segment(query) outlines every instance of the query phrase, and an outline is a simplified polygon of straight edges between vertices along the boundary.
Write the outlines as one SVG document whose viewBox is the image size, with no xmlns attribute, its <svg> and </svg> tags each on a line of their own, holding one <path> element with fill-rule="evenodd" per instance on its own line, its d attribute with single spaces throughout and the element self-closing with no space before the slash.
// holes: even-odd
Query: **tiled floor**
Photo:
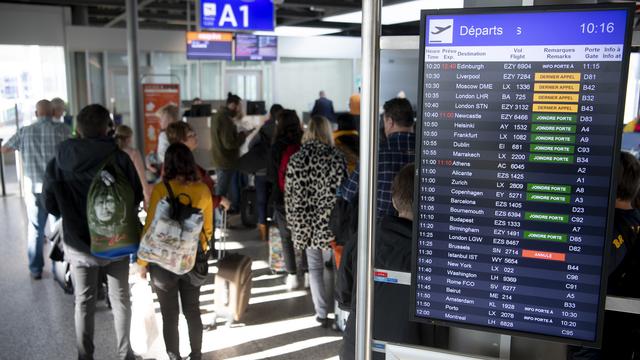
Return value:
<svg viewBox="0 0 640 360">
<path fill-rule="evenodd" d="M 257 230 L 241 228 L 237 218 L 231 218 L 230 247 L 253 258 L 253 289 L 249 307 L 241 322 L 228 327 L 222 323 L 215 328 L 208 326 L 204 333 L 203 350 L 206 359 L 322 359 L 333 358 L 337 356 L 341 342 L 341 334 L 318 326 L 314 319 L 313 305 L 308 290 L 286 291 L 283 276 L 270 274 L 267 263 L 268 246 L 257 239 Z M 64 294 L 52 278 L 48 259 L 43 279 L 39 281 L 30 280 L 26 264 L 26 219 L 21 200 L 16 194 L 0 199 L 0 228 L 2 233 L 0 259 L 0 359 L 71 359 L 76 358 L 73 321 L 73 296 Z M 114 359 L 115 339 L 111 314 L 104 304 L 100 301 L 95 330 L 96 359 Z M 209 284 L 203 287 L 201 298 L 204 324 L 213 324 L 212 306 L 213 286 Z M 164 346 L 160 336 L 148 353 L 143 355 L 145 359 L 165 359 Z M 183 357 L 189 353 L 185 324 L 181 319 L 181 349 Z M 161 319 L 158 313 L 157 320 L 160 326 Z"/>
</svg>

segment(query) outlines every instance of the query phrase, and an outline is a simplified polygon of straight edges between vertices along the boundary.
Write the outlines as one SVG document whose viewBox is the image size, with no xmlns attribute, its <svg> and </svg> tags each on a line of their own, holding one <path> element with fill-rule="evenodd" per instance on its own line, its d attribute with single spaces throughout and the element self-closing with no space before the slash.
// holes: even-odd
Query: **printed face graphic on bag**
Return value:
<svg viewBox="0 0 640 360">
<path fill-rule="evenodd" d="M 125 222 L 127 210 L 124 201 L 120 200 L 117 194 L 109 188 L 102 191 L 95 196 L 89 207 L 89 222 L 92 233 L 106 237 L 103 241 L 108 241 L 110 244 L 122 240 L 115 235 L 121 234 L 120 226 Z"/>
<path fill-rule="evenodd" d="M 99 197 L 94 204 L 94 209 L 96 218 L 102 222 L 108 222 L 112 220 L 116 212 L 116 203 L 114 197 L 110 194 L 105 194 L 105 196 Z"/>
</svg>

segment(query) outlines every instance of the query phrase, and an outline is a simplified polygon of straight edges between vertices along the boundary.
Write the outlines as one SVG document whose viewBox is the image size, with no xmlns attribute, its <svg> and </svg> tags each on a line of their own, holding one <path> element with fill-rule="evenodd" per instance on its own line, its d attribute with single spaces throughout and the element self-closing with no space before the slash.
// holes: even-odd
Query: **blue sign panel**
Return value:
<svg viewBox="0 0 640 360">
<path fill-rule="evenodd" d="M 274 16 L 274 8 L 272 0 L 201 0 L 201 16 L 200 20 L 201 28 L 215 30 L 256 31 L 270 31 L 274 30 L 275 19 Z"/>
<path fill-rule="evenodd" d="M 439 15 L 428 17 L 425 46 L 504 46 L 545 45 L 621 44 L 624 40 L 625 32 L 626 10 L 610 10 L 609 11 L 569 12 L 548 12 L 513 14 Z"/>
</svg>

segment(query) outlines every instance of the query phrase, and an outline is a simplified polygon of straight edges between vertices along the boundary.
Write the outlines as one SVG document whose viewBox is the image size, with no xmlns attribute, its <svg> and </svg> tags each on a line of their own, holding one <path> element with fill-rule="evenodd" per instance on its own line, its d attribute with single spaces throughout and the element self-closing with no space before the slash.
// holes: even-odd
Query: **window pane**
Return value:
<svg viewBox="0 0 640 360">
<path fill-rule="evenodd" d="M 105 100 L 104 85 L 103 58 L 102 53 L 90 53 L 88 61 L 89 77 L 89 81 L 91 92 L 90 91 L 91 98 L 89 102 L 92 103 L 98 103 L 106 106 Z"/>
<path fill-rule="evenodd" d="M 54 97 L 59 97 L 66 101 L 67 95 L 66 73 L 64 51 L 63 47 L 49 46 L 0 45 L 0 138 L 7 139 L 16 132 L 15 117 L 15 107 L 17 103 L 20 122 L 20 126 L 29 125 L 34 119 L 35 103 L 42 99 L 50 99 Z"/>
<path fill-rule="evenodd" d="M 221 72 L 221 64 L 216 62 L 204 62 L 200 65 L 202 66 L 201 83 L 202 95 L 201 93 L 203 99 L 212 100 L 218 100 L 223 99 L 221 88 L 222 88 L 220 72 Z"/>
</svg>

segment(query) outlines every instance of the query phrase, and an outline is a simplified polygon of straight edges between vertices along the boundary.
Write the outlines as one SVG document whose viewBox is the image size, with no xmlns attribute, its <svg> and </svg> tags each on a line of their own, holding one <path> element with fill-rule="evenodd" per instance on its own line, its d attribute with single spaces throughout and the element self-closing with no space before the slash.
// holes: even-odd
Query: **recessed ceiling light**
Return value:
<svg viewBox="0 0 640 360">
<path fill-rule="evenodd" d="M 292 26 L 277 26 L 273 32 L 257 31 L 253 34 L 260 35 L 273 35 L 280 36 L 303 37 L 307 37 L 325 35 L 329 34 L 338 33 L 342 31 L 341 29 L 333 28 L 304 27 Z"/>
<path fill-rule="evenodd" d="M 420 21 L 420 10 L 427 9 L 454 8 L 463 8 L 463 0 L 419 0 L 385 6 L 382 7 L 382 25 L 389 25 L 416 21 Z M 354 23 L 362 23 L 362 11 L 357 11 L 349 13 L 322 18 L 322 21 L 329 22 Z"/>
</svg>

